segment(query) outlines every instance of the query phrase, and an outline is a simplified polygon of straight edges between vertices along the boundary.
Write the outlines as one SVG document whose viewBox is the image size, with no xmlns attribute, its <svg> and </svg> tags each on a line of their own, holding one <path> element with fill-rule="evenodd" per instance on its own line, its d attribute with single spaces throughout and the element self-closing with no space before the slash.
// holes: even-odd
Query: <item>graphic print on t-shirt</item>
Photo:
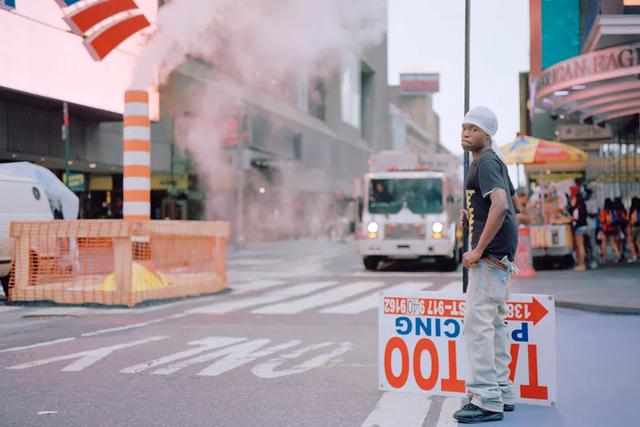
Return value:
<svg viewBox="0 0 640 427">
<path fill-rule="evenodd" d="M 469 227 L 468 231 L 469 241 L 473 240 L 472 239 L 473 228 L 474 222 L 474 210 L 472 206 L 472 198 L 475 193 L 475 190 L 471 189 L 467 189 L 466 192 L 466 200 L 467 204 L 466 204 L 468 212 L 468 219 Z"/>
</svg>

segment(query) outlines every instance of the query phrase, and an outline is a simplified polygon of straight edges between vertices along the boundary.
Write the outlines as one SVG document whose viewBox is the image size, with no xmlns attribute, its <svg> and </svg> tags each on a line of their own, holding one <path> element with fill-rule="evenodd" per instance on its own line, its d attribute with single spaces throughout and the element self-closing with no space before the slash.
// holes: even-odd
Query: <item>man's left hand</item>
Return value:
<svg viewBox="0 0 640 427">
<path fill-rule="evenodd" d="M 482 256 L 482 252 L 481 252 L 476 249 L 472 250 L 463 254 L 462 263 L 465 268 L 475 268 L 477 267 L 477 263 L 480 259 Z"/>
</svg>

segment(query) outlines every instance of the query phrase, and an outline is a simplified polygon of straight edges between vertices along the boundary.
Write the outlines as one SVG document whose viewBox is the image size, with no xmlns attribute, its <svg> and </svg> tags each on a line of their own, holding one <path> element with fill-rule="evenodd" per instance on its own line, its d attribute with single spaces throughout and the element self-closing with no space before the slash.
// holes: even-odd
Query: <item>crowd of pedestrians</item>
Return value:
<svg viewBox="0 0 640 427">
<path fill-rule="evenodd" d="M 618 263 L 626 259 L 628 263 L 637 262 L 640 248 L 640 198 L 633 197 L 628 208 L 627 208 L 620 197 L 613 199 L 607 198 L 598 213 L 596 219 L 596 239 L 600 250 L 599 255 L 601 264 L 607 262 L 607 246 L 610 246 L 615 256 L 614 261 Z"/>
<path fill-rule="evenodd" d="M 538 189 L 530 198 L 528 193 L 521 193 L 521 202 L 526 208 L 526 213 L 519 215 L 518 219 L 521 224 L 539 225 L 546 224 L 556 225 L 561 224 L 570 224 L 574 240 L 575 270 L 579 271 L 596 268 L 611 261 L 618 263 L 625 262 L 632 263 L 640 261 L 640 198 L 634 196 L 626 206 L 621 197 L 605 199 L 599 203 L 591 189 L 578 182 L 564 191 L 552 185 L 545 190 Z"/>
</svg>

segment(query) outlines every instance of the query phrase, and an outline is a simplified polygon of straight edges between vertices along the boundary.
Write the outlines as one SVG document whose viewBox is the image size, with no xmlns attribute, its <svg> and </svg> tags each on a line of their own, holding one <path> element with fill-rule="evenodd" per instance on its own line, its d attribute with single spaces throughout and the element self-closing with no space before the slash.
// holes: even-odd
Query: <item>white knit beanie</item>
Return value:
<svg viewBox="0 0 640 427">
<path fill-rule="evenodd" d="M 479 106 L 472 109 L 465 115 L 463 123 L 468 124 L 473 124 L 485 132 L 491 139 L 491 147 L 499 159 L 504 163 L 506 163 L 506 159 L 499 148 L 497 143 L 494 137 L 498 129 L 498 121 L 496 115 L 488 108 L 483 106 Z"/>
</svg>

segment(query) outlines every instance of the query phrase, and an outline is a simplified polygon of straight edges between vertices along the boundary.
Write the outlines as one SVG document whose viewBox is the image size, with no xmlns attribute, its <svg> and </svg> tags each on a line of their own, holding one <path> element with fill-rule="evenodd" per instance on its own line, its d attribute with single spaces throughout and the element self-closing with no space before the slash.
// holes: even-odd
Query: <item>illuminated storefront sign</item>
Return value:
<svg viewBox="0 0 640 427">
<path fill-rule="evenodd" d="M 597 51 L 579 56 L 557 64 L 543 72 L 535 81 L 536 99 L 540 99 L 558 90 L 567 88 L 573 85 L 583 84 L 635 74 L 640 70 L 640 43 L 636 43 Z"/>
</svg>

